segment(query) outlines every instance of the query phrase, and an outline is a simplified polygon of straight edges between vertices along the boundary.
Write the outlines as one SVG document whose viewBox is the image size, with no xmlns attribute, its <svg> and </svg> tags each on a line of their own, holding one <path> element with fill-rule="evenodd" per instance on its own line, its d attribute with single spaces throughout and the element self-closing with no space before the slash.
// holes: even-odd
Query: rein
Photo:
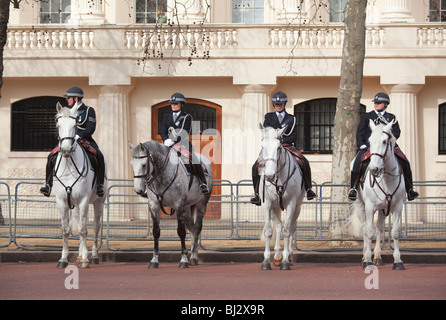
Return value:
<svg viewBox="0 0 446 320">
<path fill-rule="evenodd" d="M 401 168 L 398 175 L 394 175 L 389 172 L 385 170 L 384 169 L 384 174 L 388 174 L 390 176 L 395 177 L 399 176 L 399 179 L 398 184 L 393 193 L 387 193 L 379 183 L 375 176 L 369 175 L 369 179 L 370 185 L 373 189 L 375 183 L 381 191 L 382 191 L 386 198 L 387 204 L 387 209 L 384 213 L 386 217 L 389 215 L 390 211 L 391 204 L 394 195 L 399 188 L 402 180 L 402 172 Z M 385 160 L 387 152 L 389 148 L 390 143 L 387 143 L 386 149 L 383 155 L 377 153 L 373 153 L 370 155 L 375 155 Z M 391 135 L 387 132 L 383 131 L 388 137 L 389 141 L 391 137 Z M 398 168 L 398 166 L 391 170 L 391 172 Z"/>
<path fill-rule="evenodd" d="M 283 165 L 277 172 L 277 173 L 281 172 L 284 167 L 285 167 L 286 163 L 288 163 L 288 175 L 282 185 L 278 185 L 278 177 L 276 177 L 276 181 L 275 182 L 271 182 L 271 184 L 275 186 L 276 188 L 277 195 L 279 196 L 279 201 L 280 207 L 282 211 L 284 210 L 283 201 L 283 194 L 285 193 L 288 183 L 290 179 L 293 175 L 296 170 L 296 166 L 294 164 L 294 168 L 290 174 L 290 166 L 293 161 L 287 161 L 287 159 L 285 159 L 285 163 Z M 279 156 L 276 160 L 272 158 L 263 159 L 265 160 L 264 161 L 263 166 L 268 161 L 276 161 L 277 166 L 279 165 L 282 152 L 285 152 L 285 154 L 289 156 L 286 152 L 285 150 L 281 145 Z M 266 188 L 265 183 L 265 177 L 263 174 L 263 197 L 262 201 L 264 202 L 265 200 L 265 192 Z"/>
<path fill-rule="evenodd" d="M 168 161 L 170 153 L 170 148 L 167 154 L 162 166 L 159 171 L 159 175 L 150 177 L 149 170 L 150 163 L 153 159 L 152 154 L 151 155 L 147 149 L 146 151 L 147 155 L 141 156 L 134 156 L 135 159 L 142 159 L 147 158 L 147 170 L 146 174 L 134 176 L 134 178 L 146 178 L 146 185 L 149 190 L 156 196 L 159 203 L 160 207 L 164 214 L 171 216 L 176 212 L 172 207 L 169 215 L 164 208 L 162 203 L 164 194 L 171 186 L 177 177 L 179 164 L 177 164 L 174 176 L 173 178 L 164 190 L 164 191 L 160 193 L 156 193 L 154 189 L 150 185 L 159 177 L 162 172 L 167 166 Z"/>
</svg>

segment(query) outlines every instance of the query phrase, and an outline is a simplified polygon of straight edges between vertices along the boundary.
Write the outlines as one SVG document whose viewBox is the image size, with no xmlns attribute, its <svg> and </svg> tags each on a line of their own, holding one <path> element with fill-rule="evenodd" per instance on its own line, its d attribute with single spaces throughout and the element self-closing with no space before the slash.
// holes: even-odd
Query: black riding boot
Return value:
<svg viewBox="0 0 446 320">
<path fill-rule="evenodd" d="M 351 188 L 348 194 L 348 198 L 353 201 L 355 201 L 357 198 L 357 186 L 359 178 L 359 173 L 353 172 L 352 170 L 351 175 L 351 180 L 350 182 Z"/>
<path fill-rule="evenodd" d="M 407 199 L 408 201 L 412 201 L 413 200 L 419 196 L 418 192 L 413 189 L 413 182 L 412 173 L 409 162 L 397 157 L 399 163 L 402 169 L 405 182 L 406 191 L 407 195 Z"/>
<path fill-rule="evenodd" d="M 203 194 L 205 194 L 205 195 L 210 193 L 205 176 L 203 169 L 201 164 L 193 164 L 195 168 L 196 174 L 200 181 L 200 187 Z"/>
<path fill-rule="evenodd" d="M 99 197 L 103 197 L 105 193 L 103 183 L 104 185 L 105 175 L 105 164 L 103 155 L 99 149 L 97 149 L 97 151 L 96 155 L 98 163 L 97 174 L 98 183 L 97 190 L 96 192 Z"/>
<path fill-rule="evenodd" d="M 51 161 L 55 161 L 56 157 L 57 156 L 52 157 L 50 153 L 47 160 L 46 169 L 46 175 L 45 186 L 40 188 L 40 192 L 45 196 L 48 197 L 50 196 L 53 184 L 53 171 L 52 167 L 54 167 L 54 164 L 51 165 Z"/>
<path fill-rule="evenodd" d="M 261 204 L 261 200 L 259 196 L 259 188 L 260 176 L 258 175 L 257 166 L 258 164 L 256 160 L 252 168 L 252 178 L 254 191 L 254 195 L 250 200 L 251 203 L 260 206 Z"/>
<path fill-rule="evenodd" d="M 301 167 L 304 180 L 304 185 L 305 187 L 307 200 L 311 200 L 315 198 L 316 196 L 315 192 L 312 189 L 311 169 L 308 160 L 304 157 L 303 159 L 305 163 L 305 165 Z"/>
</svg>

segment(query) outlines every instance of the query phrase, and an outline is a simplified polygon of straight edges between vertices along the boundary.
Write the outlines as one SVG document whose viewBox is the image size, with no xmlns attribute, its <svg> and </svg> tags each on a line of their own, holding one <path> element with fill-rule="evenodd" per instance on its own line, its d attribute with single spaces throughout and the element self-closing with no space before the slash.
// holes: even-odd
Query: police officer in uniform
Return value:
<svg viewBox="0 0 446 320">
<path fill-rule="evenodd" d="M 286 94 L 280 91 L 273 94 L 272 101 L 275 111 L 265 114 L 263 126 L 266 127 L 271 127 L 275 129 L 281 128 L 288 126 L 286 131 L 282 137 L 282 143 L 294 146 L 295 141 L 297 138 L 297 133 L 296 120 L 294 116 L 286 112 L 285 109 L 287 98 Z M 301 167 L 303 173 L 304 183 L 307 195 L 307 199 L 310 200 L 314 199 L 316 195 L 312 189 L 311 172 L 310 166 L 308 161 L 302 154 L 300 158 L 304 161 L 305 165 Z M 258 168 L 258 161 L 256 161 L 252 168 L 252 176 L 254 191 L 254 197 L 250 199 L 252 204 L 261 205 L 261 200 L 258 191 L 260 179 L 257 168 Z"/>
<path fill-rule="evenodd" d="M 77 122 L 77 128 L 76 139 L 83 139 L 89 142 L 89 143 L 96 151 L 96 155 L 98 163 L 98 170 L 97 174 L 98 184 L 96 192 L 99 197 L 104 196 L 104 188 L 105 170 L 104 157 L 92 136 L 96 128 L 96 117 L 95 110 L 91 107 L 86 106 L 82 101 L 84 94 L 82 89 L 78 87 L 70 87 L 64 96 L 66 98 L 69 108 L 78 107 Z M 48 157 L 46 168 L 46 185 L 40 189 L 40 192 L 49 198 L 53 183 L 53 172 L 50 165 L 51 157 L 51 153 Z"/>
<path fill-rule="evenodd" d="M 184 95 L 180 93 L 174 93 L 171 97 L 169 101 L 171 105 L 171 111 L 164 113 L 161 126 L 161 135 L 164 145 L 170 147 L 177 143 L 188 150 L 192 155 L 192 164 L 193 164 L 197 175 L 200 181 L 200 188 L 203 194 L 208 194 L 210 193 L 202 166 L 199 160 L 195 154 L 191 143 L 189 139 L 189 135 L 191 132 L 192 116 L 184 111 L 183 108 L 186 102 Z"/>
<path fill-rule="evenodd" d="M 363 115 L 358 126 L 356 136 L 356 140 L 358 152 L 355 158 L 353 168 L 351 174 L 351 188 L 347 197 L 354 202 L 357 198 L 357 187 L 360 177 L 360 170 L 361 158 L 370 147 L 369 139 L 371 135 L 371 129 L 368 122 L 371 120 L 378 124 L 381 121 L 384 123 L 389 122 L 396 119 L 395 115 L 386 111 L 387 107 L 390 103 L 390 99 L 387 94 L 380 92 L 375 95 L 373 100 L 374 104 L 374 110 Z M 407 196 L 407 200 L 412 201 L 420 195 L 413 188 L 412 174 L 409 162 L 397 156 L 398 161 L 402 169 L 405 181 Z M 399 123 L 395 122 L 392 127 L 392 132 L 395 138 L 398 139 L 401 133 Z M 383 118 L 385 121 L 379 120 Z"/>
</svg>

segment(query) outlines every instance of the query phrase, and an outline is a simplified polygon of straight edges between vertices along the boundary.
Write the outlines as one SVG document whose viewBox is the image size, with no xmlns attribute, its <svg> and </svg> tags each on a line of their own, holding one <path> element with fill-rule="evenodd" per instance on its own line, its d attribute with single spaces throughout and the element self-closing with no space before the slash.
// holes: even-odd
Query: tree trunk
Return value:
<svg viewBox="0 0 446 320">
<path fill-rule="evenodd" d="M 0 0 L 0 99 L 1 97 L 1 90 L 3 83 L 3 72 L 4 68 L 3 63 L 3 53 L 7 38 L 7 25 L 9 20 L 10 6 L 10 1 L 8 0 Z"/>
<path fill-rule="evenodd" d="M 363 67 L 365 52 L 365 28 L 367 0 L 347 0 L 345 9 L 344 38 L 340 82 L 334 122 L 334 140 L 332 170 L 332 183 L 335 185 L 350 184 L 350 163 L 356 154 L 356 130 L 359 123 L 360 100 L 362 92 Z M 331 238 L 347 238 L 351 237 L 348 230 L 348 220 L 350 213 L 349 207 L 345 205 L 338 205 L 334 204 L 331 208 L 330 215 L 330 223 L 329 230 Z M 333 187 L 331 194 L 332 202 L 336 203 L 345 202 L 347 199 L 348 188 L 342 187 Z"/>
</svg>

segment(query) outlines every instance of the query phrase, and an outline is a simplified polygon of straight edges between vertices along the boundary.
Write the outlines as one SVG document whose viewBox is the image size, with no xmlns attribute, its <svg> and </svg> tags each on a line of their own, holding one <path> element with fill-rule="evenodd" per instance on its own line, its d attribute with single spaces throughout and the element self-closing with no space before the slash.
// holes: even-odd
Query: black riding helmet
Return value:
<svg viewBox="0 0 446 320">
<path fill-rule="evenodd" d="M 179 93 L 174 93 L 171 97 L 169 101 L 171 103 L 185 103 L 186 101 L 185 96 L 183 94 Z"/>
<path fill-rule="evenodd" d="M 70 97 L 77 97 L 81 99 L 84 97 L 84 94 L 82 89 L 78 87 L 74 86 L 74 87 L 69 88 L 66 92 L 64 96 L 65 98 Z"/>
<path fill-rule="evenodd" d="M 275 92 L 272 97 L 272 103 L 275 104 L 286 104 L 287 100 L 287 96 L 284 92 L 278 91 L 279 92 Z"/>
</svg>

